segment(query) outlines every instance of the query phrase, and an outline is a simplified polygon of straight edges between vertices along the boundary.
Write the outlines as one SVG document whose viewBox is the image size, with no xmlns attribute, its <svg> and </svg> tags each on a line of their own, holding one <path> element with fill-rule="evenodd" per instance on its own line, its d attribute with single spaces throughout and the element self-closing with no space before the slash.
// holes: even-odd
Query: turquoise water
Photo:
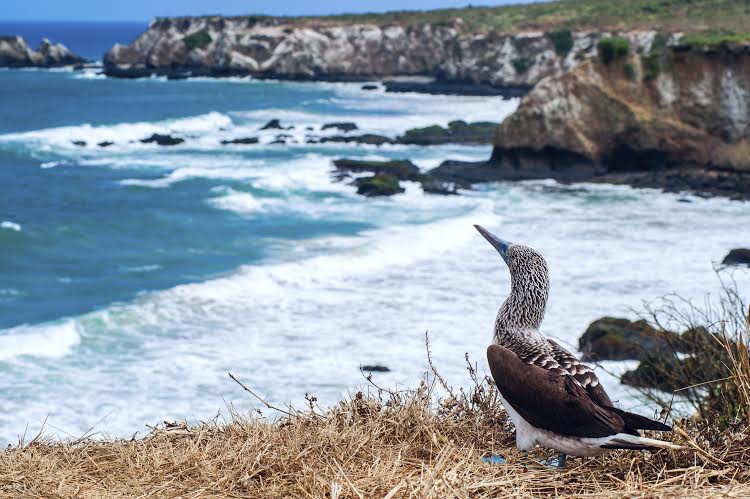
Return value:
<svg viewBox="0 0 750 499">
<path fill-rule="evenodd" d="M 464 353 L 481 364 L 497 307 L 507 291 L 508 279 L 503 263 L 471 226 L 479 222 L 511 240 L 530 244 L 547 256 L 553 277 L 545 332 L 572 348 L 589 322 L 603 315 L 632 316 L 641 303 L 674 291 L 696 300 L 718 287 L 712 266 L 731 248 L 747 244 L 750 215 L 747 204 L 602 185 L 561 186 L 551 182 L 496 184 L 448 197 L 423 194 L 419 186 L 405 182 L 406 193 L 382 200 L 358 197 L 354 187 L 331 178 L 331 161 L 337 157 L 410 158 L 425 171 L 446 159 L 480 160 L 490 156 L 489 146 L 381 147 L 303 143 L 306 134 L 321 135 L 324 122 L 355 121 L 363 132 L 394 136 L 411 127 L 445 123 L 454 119 L 499 121 L 518 105 L 498 98 L 450 97 L 364 91 L 356 84 L 258 82 L 245 79 L 169 81 L 160 79 L 112 80 L 88 71 L 0 71 L 0 95 L 9 95 L 0 114 L 0 397 L 0 439 L 11 442 L 28 427 L 65 438 L 89 430 L 125 436 L 166 419 L 206 420 L 231 405 L 242 411 L 256 406 L 225 375 L 230 371 L 273 401 L 298 403 L 311 392 L 325 405 L 364 384 L 359 364 L 385 364 L 393 371 L 378 375 L 379 384 L 393 387 L 416 386 L 425 369 L 424 332 L 429 329 L 435 361 L 450 384 L 465 385 Z M 292 128 L 288 145 L 270 144 L 279 132 L 258 130 L 273 117 Z M 170 148 L 138 142 L 156 132 L 185 137 L 184 143 Z M 638 403 L 604 372 L 605 387 L 627 407 Z M 259 145 L 225 146 L 220 140 L 259 136 Z M 735 272 L 740 283 L 748 283 L 746 271 Z"/>
</svg>

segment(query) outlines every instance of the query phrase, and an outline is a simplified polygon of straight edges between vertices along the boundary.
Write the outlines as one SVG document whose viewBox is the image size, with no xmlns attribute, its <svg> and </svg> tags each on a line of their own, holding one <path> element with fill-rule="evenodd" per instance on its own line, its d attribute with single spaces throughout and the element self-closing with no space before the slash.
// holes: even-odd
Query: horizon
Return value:
<svg viewBox="0 0 750 499">
<path fill-rule="evenodd" d="M 281 0 L 270 6 L 264 5 L 262 11 L 240 0 L 220 0 L 211 4 L 211 12 L 203 11 L 205 2 L 198 0 L 167 0 L 156 5 L 146 0 L 135 0 L 127 5 L 85 5 L 71 8 L 70 3 L 62 4 L 48 0 L 7 6 L 0 22 L 10 23 L 17 22 L 80 23 L 147 23 L 156 18 L 170 17 L 241 16 L 299 17 L 312 16 L 325 16 L 412 11 L 413 12 L 472 7 L 499 7 L 517 4 L 540 3 L 551 0 L 520 0 L 478 1 L 466 2 L 466 0 L 385 0 L 381 2 L 365 2 L 358 8 L 352 8 L 349 2 L 342 0 L 327 1 L 325 6 L 312 6 L 299 0 Z M 43 18 L 37 17 L 40 11 L 47 12 L 48 16 Z M 71 10 L 80 13 L 75 17 L 69 17 Z"/>
</svg>

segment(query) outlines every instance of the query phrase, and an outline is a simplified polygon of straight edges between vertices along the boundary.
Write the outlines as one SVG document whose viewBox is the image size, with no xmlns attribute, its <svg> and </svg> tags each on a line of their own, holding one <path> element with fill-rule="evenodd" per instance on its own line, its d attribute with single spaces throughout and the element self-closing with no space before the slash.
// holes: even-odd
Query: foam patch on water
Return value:
<svg viewBox="0 0 750 499">
<path fill-rule="evenodd" d="M 251 194 L 247 192 L 239 192 L 230 188 L 226 188 L 221 191 L 222 195 L 210 199 L 208 203 L 219 209 L 232 211 L 236 213 L 245 215 L 265 211 L 266 205 Z M 277 202 L 280 200 L 273 200 Z"/>
<path fill-rule="evenodd" d="M 9 230 L 19 232 L 22 230 L 21 225 L 14 222 L 8 221 L 4 221 L 0 223 L 0 228 Z"/>
<path fill-rule="evenodd" d="M 105 150 L 112 148 L 128 146 L 147 147 L 153 148 L 161 147 L 154 144 L 143 144 L 138 141 L 149 137 L 153 134 L 169 134 L 179 136 L 203 135 L 214 132 L 218 129 L 231 126 L 232 122 L 231 118 L 223 113 L 211 112 L 191 117 L 155 122 L 124 123 L 115 125 L 95 126 L 88 124 L 73 126 L 59 127 L 28 132 L 0 135 L 0 142 L 19 142 L 35 145 L 45 150 L 70 150 L 77 151 L 83 149 Z M 101 142 L 115 142 L 108 148 L 101 148 L 96 145 Z M 74 141 L 86 141 L 86 147 L 75 146 Z"/>
<path fill-rule="evenodd" d="M 29 326 L 21 326 L 6 330 L 0 332 L 0 361 L 7 361 L 26 356 L 45 358 L 61 358 L 69 354 L 81 340 L 77 325 L 75 320 L 70 319 L 60 322 Z"/>
</svg>

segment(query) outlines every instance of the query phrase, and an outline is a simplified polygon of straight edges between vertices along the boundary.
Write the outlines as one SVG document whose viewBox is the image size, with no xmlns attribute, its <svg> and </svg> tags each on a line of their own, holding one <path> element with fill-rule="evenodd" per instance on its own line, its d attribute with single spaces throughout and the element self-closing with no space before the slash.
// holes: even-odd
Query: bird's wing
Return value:
<svg viewBox="0 0 750 499">
<path fill-rule="evenodd" d="M 487 350 L 489 366 L 493 377 L 503 398 L 532 426 L 564 435 L 583 437 L 603 437 L 622 432 L 626 428 L 623 419 L 614 411 L 595 402 L 584 387 L 560 367 L 546 368 L 527 363 L 512 351 L 494 343 Z"/>
<path fill-rule="evenodd" d="M 552 356 L 562 369 L 566 371 L 571 376 L 585 389 L 596 403 L 603 406 L 612 407 L 613 405 L 611 400 L 601 384 L 593 370 L 588 366 L 582 363 L 571 353 L 554 341 L 548 338 L 548 341 L 552 347 Z"/>
</svg>

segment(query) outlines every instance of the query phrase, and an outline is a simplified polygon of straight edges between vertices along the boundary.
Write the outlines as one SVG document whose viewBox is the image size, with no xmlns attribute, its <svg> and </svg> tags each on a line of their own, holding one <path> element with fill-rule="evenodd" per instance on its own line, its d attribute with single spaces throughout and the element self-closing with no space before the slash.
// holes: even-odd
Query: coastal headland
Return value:
<svg viewBox="0 0 750 499">
<path fill-rule="evenodd" d="M 493 154 L 486 162 L 469 164 L 450 160 L 430 174 L 455 183 L 548 178 L 566 181 L 609 182 L 747 199 L 750 193 L 750 34 L 741 30 L 750 16 L 739 2 L 724 2 L 718 11 L 710 0 L 689 3 L 637 1 L 614 7 L 589 1 L 570 1 L 492 8 L 470 8 L 414 13 L 306 18 L 274 18 L 262 16 L 157 18 L 131 46 L 116 45 L 104 56 L 104 71 L 109 76 L 129 78 L 159 75 L 174 78 L 239 75 L 290 80 L 383 81 L 386 90 L 524 97 L 518 109 L 496 131 Z"/>
</svg>

